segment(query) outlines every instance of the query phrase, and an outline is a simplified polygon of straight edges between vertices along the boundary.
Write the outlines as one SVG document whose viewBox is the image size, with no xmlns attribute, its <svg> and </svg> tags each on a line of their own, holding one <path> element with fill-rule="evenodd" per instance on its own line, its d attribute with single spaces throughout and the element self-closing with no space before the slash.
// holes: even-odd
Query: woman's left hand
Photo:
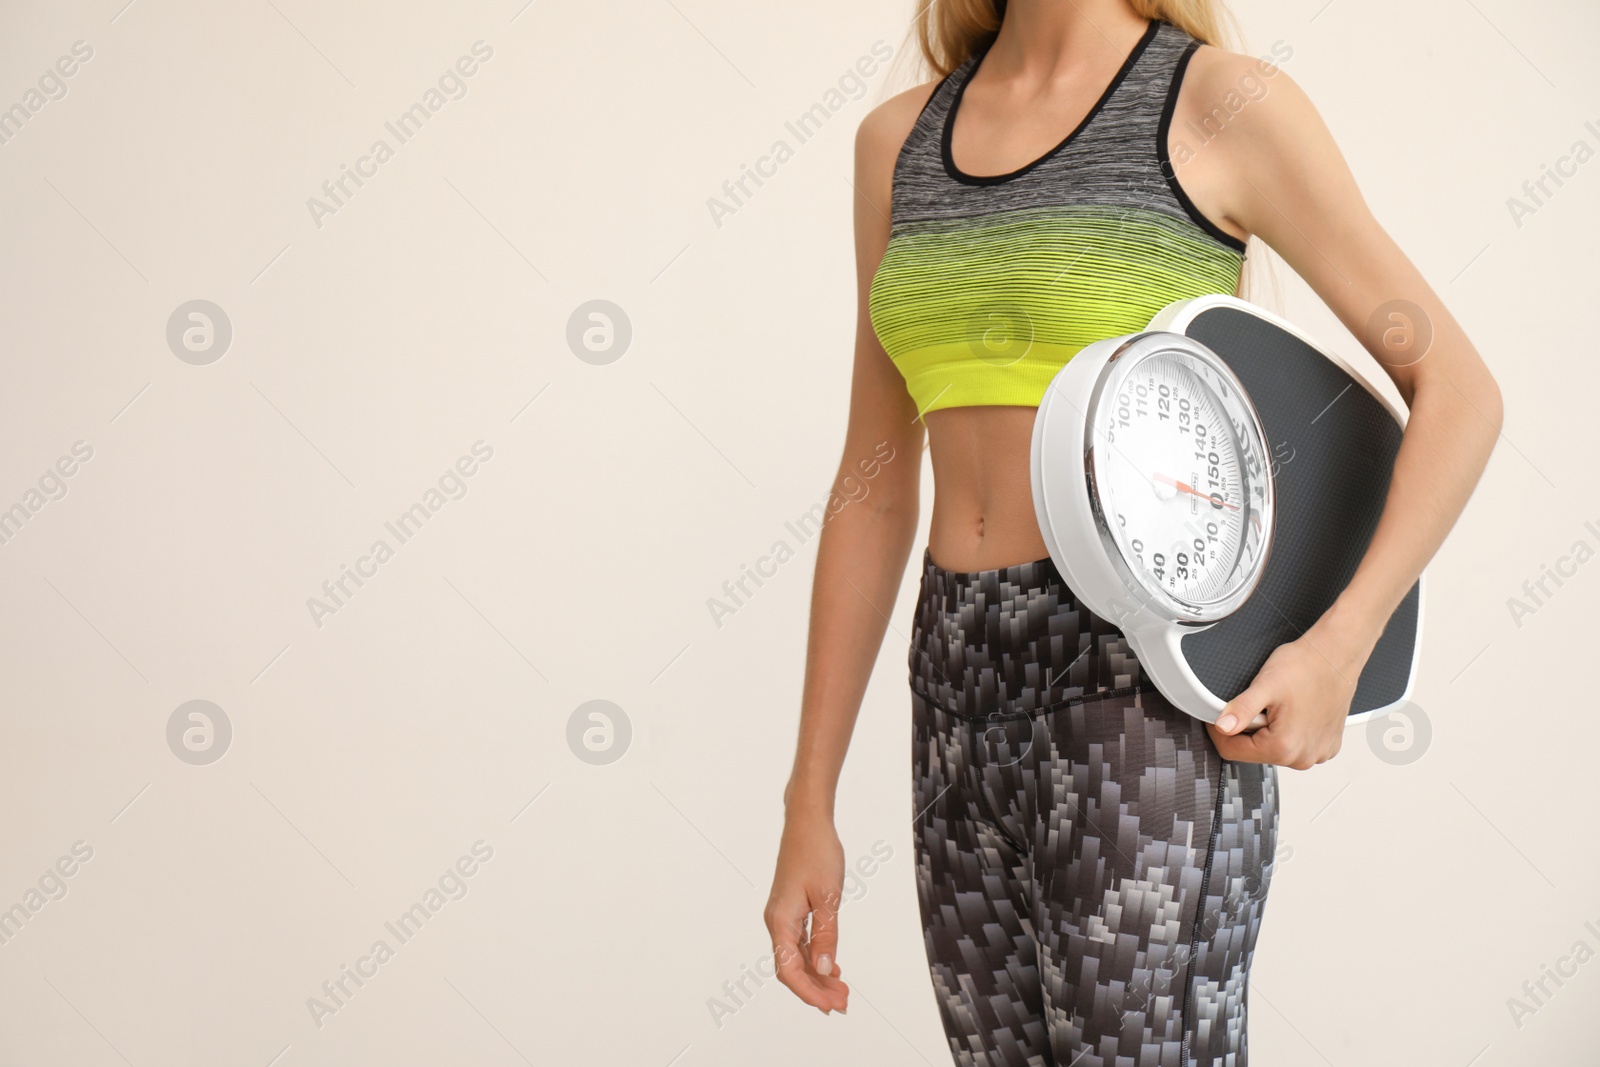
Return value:
<svg viewBox="0 0 1600 1067">
<path fill-rule="evenodd" d="M 1222 758 L 1234 761 L 1273 764 L 1304 771 L 1339 754 L 1356 684 L 1370 649 L 1357 652 L 1312 632 L 1275 648 L 1249 686 L 1226 705 L 1208 729 Z M 1250 732 L 1243 732 L 1262 710 L 1268 723 Z"/>
</svg>

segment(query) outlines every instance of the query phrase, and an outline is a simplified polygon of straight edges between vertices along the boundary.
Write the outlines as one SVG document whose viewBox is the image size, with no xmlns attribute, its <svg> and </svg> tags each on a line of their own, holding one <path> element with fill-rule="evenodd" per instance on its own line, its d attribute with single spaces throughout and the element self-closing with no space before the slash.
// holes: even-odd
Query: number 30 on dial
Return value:
<svg viewBox="0 0 1600 1067">
<path fill-rule="evenodd" d="M 1120 557 L 1126 578 L 1179 621 L 1206 622 L 1225 617 L 1247 598 L 1259 579 L 1270 540 L 1274 497 L 1265 436 L 1258 417 L 1231 369 L 1204 346 L 1172 334 L 1151 333 L 1136 336 L 1108 360 L 1086 414 L 1092 436 L 1085 457 L 1096 520 Z"/>
</svg>

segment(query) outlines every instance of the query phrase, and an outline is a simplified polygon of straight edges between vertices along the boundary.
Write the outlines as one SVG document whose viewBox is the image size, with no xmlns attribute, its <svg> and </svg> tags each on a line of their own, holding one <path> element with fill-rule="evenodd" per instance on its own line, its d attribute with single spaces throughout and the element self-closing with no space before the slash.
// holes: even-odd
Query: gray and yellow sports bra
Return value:
<svg viewBox="0 0 1600 1067">
<path fill-rule="evenodd" d="M 962 172 L 951 157 L 951 133 L 964 90 L 990 46 L 985 45 L 948 74 L 933 91 L 898 154 L 893 173 L 890 239 L 869 290 L 869 316 L 883 346 L 903 374 L 919 413 L 960 405 L 1038 405 L 1051 378 L 1081 347 L 1103 338 L 1142 330 L 1157 311 L 1176 299 L 1236 290 L 1246 245 L 1201 215 L 1176 181 L 1168 151 L 1168 133 L 1183 73 L 1199 42 L 1170 22 L 1153 20 L 1105 91 L 1076 129 L 1039 159 L 1006 174 L 979 177 Z"/>
</svg>

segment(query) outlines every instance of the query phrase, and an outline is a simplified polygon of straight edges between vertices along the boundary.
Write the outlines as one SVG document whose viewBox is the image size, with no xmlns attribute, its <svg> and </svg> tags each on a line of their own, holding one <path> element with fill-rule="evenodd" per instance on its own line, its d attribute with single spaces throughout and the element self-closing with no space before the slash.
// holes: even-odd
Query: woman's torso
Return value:
<svg viewBox="0 0 1600 1067">
<path fill-rule="evenodd" d="M 952 137 L 967 82 L 984 58 L 982 48 L 937 85 L 909 133 L 894 165 L 890 241 L 872 282 L 868 308 L 879 339 L 906 379 L 907 387 L 927 426 L 936 488 L 928 549 L 940 566 L 959 571 L 983 570 L 1042 558 L 1048 553 L 1035 519 L 1029 470 L 1033 416 L 1050 378 L 1079 348 L 1097 339 L 1141 330 L 1159 309 L 1177 299 L 1236 289 L 1244 244 L 1199 213 L 1173 178 L 1166 150 L 1177 81 L 1196 43 L 1185 32 L 1165 22 L 1151 22 L 1082 121 L 1059 143 L 1023 166 L 995 175 L 966 154 L 971 115 L 961 121 L 962 136 Z"/>
</svg>

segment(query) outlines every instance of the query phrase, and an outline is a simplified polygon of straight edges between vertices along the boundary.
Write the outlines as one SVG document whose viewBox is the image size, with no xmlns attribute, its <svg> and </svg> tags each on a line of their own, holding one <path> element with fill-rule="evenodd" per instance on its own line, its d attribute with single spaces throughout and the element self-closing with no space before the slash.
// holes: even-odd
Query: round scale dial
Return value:
<svg viewBox="0 0 1600 1067">
<path fill-rule="evenodd" d="M 1223 361 L 1199 345 L 1164 343 L 1147 335 L 1144 344 L 1131 343 L 1109 361 L 1089 413 L 1089 458 L 1096 517 L 1131 580 L 1178 619 L 1206 622 L 1226 615 L 1248 596 L 1260 575 L 1271 529 L 1272 485 L 1263 430 L 1238 381 Z"/>
</svg>

